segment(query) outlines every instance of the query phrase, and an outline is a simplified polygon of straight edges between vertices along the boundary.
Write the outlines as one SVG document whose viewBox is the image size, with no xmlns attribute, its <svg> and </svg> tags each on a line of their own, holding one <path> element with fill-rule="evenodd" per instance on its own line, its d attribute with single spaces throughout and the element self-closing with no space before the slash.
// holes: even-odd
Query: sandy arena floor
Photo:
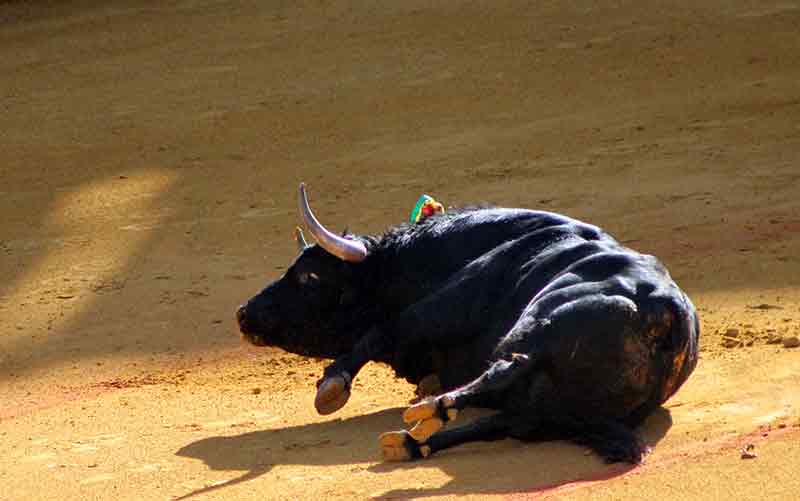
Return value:
<svg viewBox="0 0 800 501">
<path fill-rule="evenodd" d="M 358 499 L 363 498 L 796 499 L 800 488 L 800 350 L 782 343 L 800 332 L 800 2 L 770 0 L 595 2 L 395 2 L 174 0 L 164 1 L 0 1 L 0 434 L 0 500 L 179 499 Z M 560 443 L 473 443 L 409 465 L 380 463 L 376 435 L 398 427 L 413 390 L 384 367 L 370 364 L 357 381 L 349 404 L 334 416 L 316 416 L 311 402 L 323 362 L 241 345 L 232 319 L 235 307 L 282 272 L 294 255 L 295 191 L 300 180 L 307 182 L 318 214 L 331 225 L 369 234 L 403 220 L 423 191 L 453 205 L 481 201 L 558 211 L 600 225 L 630 246 L 659 256 L 700 309 L 703 330 L 700 366 L 688 383 L 641 431 L 655 449 L 642 468 L 608 467 L 579 447 Z M 754 443 L 757 459 L 741 460 L 739 450 Z"/>
</svg>

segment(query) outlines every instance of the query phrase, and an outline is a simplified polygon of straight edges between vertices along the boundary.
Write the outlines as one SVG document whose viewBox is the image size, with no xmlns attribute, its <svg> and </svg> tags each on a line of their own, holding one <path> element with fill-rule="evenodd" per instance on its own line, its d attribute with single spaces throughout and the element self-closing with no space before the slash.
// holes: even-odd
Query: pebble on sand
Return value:
<svg viewBox="0 0 800 501">
<path fill-rule="evenodd" d="M 732 348 L 741 346 L 742 342 L 738 339 L 730 337 L 723 337 L 723 339 L 721 345 L 726 348 Z"/>
<path fill-rule="evenodd" d="M 785 348 L 793 348 L 800 347 L 800 339 L 796 336 L 792 336 L 788 337 L 784 337 L 782 341 Z"/>
<path fill-rule="evenodd" d="M 740 451 L 740 455 L 741 459 L 754 459 L 758 457 L 758 455 L 755 451 L 755 445 L 751 444 L 746 444 Z"/>
<path fill-rule="evenodd" d="M 778 344 L 782 343 L 784 337 L 778 334 L 771 333 L 770 335 L 769 333 L 767 340 L 767 344 Z"/>
</svg>

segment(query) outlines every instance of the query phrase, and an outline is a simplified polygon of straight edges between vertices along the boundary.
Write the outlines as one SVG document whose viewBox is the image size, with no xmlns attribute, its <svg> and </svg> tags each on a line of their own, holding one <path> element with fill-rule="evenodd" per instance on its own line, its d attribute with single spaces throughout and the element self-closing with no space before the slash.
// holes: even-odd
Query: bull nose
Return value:
<svg viewBox="0 0 800 501">
<path fill-rule="evenodd" d="M 246 310 L 246 306 L 242 305 L 236 311 L 236 318 L 240 328 L 243 331 L 245 331 L 247 314 Z"/>
</svg>

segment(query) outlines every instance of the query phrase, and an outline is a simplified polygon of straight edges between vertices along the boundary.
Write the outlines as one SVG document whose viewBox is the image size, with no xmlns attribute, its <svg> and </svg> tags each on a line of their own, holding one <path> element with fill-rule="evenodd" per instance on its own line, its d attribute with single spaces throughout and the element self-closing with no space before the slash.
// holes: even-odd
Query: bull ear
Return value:
<svg viewBox="0 0 800 501">
<path fill-rule="evenodd" d="M 308 246 L 308 244 L 305 239 L 301 228 L 299 226 L 295 228 L 295 237 L 298 247 L 299 252 L 303 252 Z"/>
</svg>

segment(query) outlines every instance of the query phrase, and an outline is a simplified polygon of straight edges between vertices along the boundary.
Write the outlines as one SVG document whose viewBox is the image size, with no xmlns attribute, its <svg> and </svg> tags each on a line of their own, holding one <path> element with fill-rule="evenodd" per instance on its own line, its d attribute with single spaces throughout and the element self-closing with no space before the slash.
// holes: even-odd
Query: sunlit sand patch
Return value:
<svg viewBox="0 0 800 501">
<path fill-rule="evenodd" d="M 80 484 L 86 485 L 88 484 L 92 484 L 109 481 L 114 479 L 116 475 L 108 474 L 99 474 L 91 476 L 85 478 L 80 481 Z"/>
<path fill-rule="evenodd" d="M 14 312 L 3 319 L 11 324 L 25 325 L 25 329 L 13 332 L 2 340 L 13 344 L 44 326 L 30 323 L 28 310 L 12 308 L 24 304 L 36 304 L 38 319 L 48 319 L 47 330 L 57 330 L 69 324 L 71 320 L 84 314 L 93 300 L 93 293 L 119 276 L 139 247 L 151 237 L 148 232 L 127 232 L 124 238 L 87 234 L 87 229 L 101 224 L 120 221 L 136 223 L 137 217 L 146 217 L 149 227 L 155 227 L 165 212 L 157 209 L 160 197 L 173 186 L 178 177 L 175 173 L 156 169 L 148 169 L 128 174 L 122 179 L 116 176 L 84 184 L 56 199 L 43 219 L 39 233 L 48 236 L 47 243 L 37 247 L 50 249 L 48 254 L 33 262 L 14 284 L 9 284 L 8 293 L 0 301 L 11 307 L 5 311 Z M 85 272 L 79 280 L 65 281 L 62 276 L 71 269 L 64 264 L 80 263 Z"/>
<path fill-rule="evenodd" d="M 128 471 L 139 473 L 144 473 L 157 471 L 161 470 L 158 464 L 146 464 L 136 468 L 132 468 Z"/>
<path fill-rule="evenodd" d="M 200 424 L 200 427 L 206 429 L 215 429 L 237 427 L 243 427 L 256 426 L 256 421 L 248 417 L 246 418 L 242 418 L 207 422 Z M 267 424 L 279 420 L 279 417 L 273 417 L 268 419 L 262 419 L 258 420 L 258 424 Z"/>
<path fill-rule="evenodd" d="M 199 423 L 196 427 L 206 429 L 214 429 L 247 426 L 253 426 L 267 424 L 280 420 L 281 418 L 271 413 L 260 411 L 249 413 L 244 415 L 240 415 L 231 419 L 215 421 L 211 421 L 203 423 Z"/>
<path fill-rule="evenodd" d="M 784 410 L 780 410 L 756 417 L 755 419 L 755 423 L 760 424 L 768 424 L 780 419 L 787 417 L 788 413 Z"/>
<path fill-rule="evenodd" d="M 150 463 L 141 465 L 141 466 L 129 468 L 129 471 L 135 473 L 149 473 L 166 471 L 171 470 L 171 466 L 167 462 L 163 461 L 160 463 Z"/>
<path fill-rule="evenodd" d="M 297 475 L 293 476 L 288 476 L 288 480 L 292 482 L 307 481 L 332 480 L 334 477 L 327 475 Z"/>
<path fill-rule="evenodd" d="M 52 452 L 42 452 L 44 453 L 35 454 L 27 456 L 21 459 L 24 462 L 35 462 L 44 461 L 56 457 L 56 454 Z"/>
<path fill-rule="evenodd" d="M 104 445 L 111 445 L 119 443 L 124 441 L 124 436 L 120 434 L 103 434 L 88 438 L 91 440 L 95 440 L 100 442 Z"/>
<path fill-rule="evenodd" d="M 74 443 L 72 449 L 71 447 L 71 452 L 80 453 L 91 453 L 99 450 L 99 447 L 90 444 L 82 443 Z"/>
<path fill-rule="evenodd" d="M 753 406 L 746 404 L 732 403 L 728 403 L 720 406 L 718 410 L 725 413 L 734 414 L 751 414 L 755 412 L 755 410 Z"/>
</svg>

